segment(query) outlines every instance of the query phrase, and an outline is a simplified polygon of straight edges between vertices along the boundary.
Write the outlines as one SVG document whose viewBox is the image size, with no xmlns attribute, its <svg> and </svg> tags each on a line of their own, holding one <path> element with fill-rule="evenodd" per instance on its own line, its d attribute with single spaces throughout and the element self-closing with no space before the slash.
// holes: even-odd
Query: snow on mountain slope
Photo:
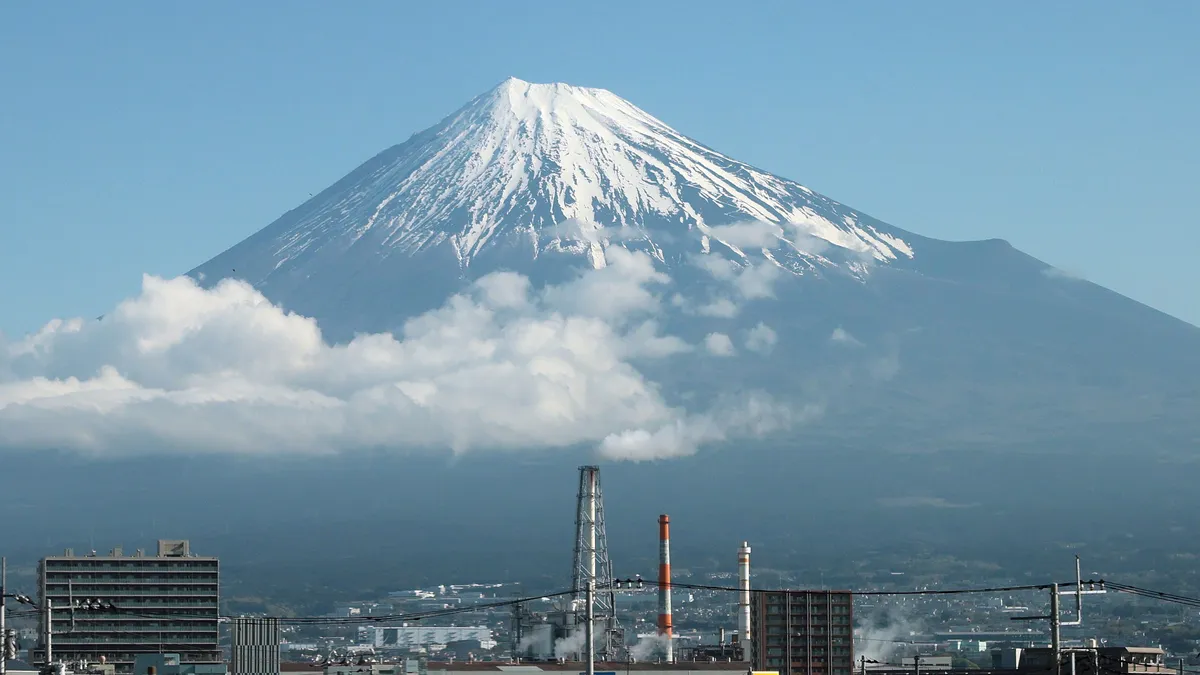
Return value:
<svg viewBox="0 0 1200 675">
<path fill-rule="evenodd" d="M 903 232 L 873 220 L 801 186 L 726 157 L 690 139 L 610 91 L 557 84 L 534 84 L 511 78 L 427 130 L 386 151 L 267 228 L 192 273 L 213 279 L 236 275 L 268 290 L 281 274 L 304 280 L 340 276 L 334 268 L 353 258 L 353 276 L 430 251 L 451 250 L 459 272 L 478 277 L 478 259 L 501 249 L 506 263 L 535 260 L 551 251 L 598 269 L 605 264 L 604 248 L 613 245 L 646 252 L 668 268 L 690 253 L 716 253 L 742 264 L 761 258 L 799 275 L 839 266 L 859 277 L 869 263 L 912 258 L 914 253 Z"/>
</svg>

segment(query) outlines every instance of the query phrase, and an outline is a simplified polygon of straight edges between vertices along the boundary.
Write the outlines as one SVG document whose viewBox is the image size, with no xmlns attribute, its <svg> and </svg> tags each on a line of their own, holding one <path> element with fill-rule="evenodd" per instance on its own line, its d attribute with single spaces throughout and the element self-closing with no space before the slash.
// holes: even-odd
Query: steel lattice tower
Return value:
<svg viewBox="0 0 1200 675">
<path fill-rule="evenodd" d="M 592 544 L 588 536 L 592 511 L 589 507 L 594 499 L 595 565 L 595 595 L 594 614 L 597 632 L 597 659 L 610 662 L 623 660 L 624 646 L 624 635 L 616 616 L 615 599 L 612 564 L 608 553 L 602 494 L 598 466 L 580 466 L 572 584 L 576 606 L 582 606 L 585 601 L 586 590 L 592 571 L 589 567 Z M 578 610 L 579 618 L 577 624 L 584 624 L 585 606 Z"/>
</svg>

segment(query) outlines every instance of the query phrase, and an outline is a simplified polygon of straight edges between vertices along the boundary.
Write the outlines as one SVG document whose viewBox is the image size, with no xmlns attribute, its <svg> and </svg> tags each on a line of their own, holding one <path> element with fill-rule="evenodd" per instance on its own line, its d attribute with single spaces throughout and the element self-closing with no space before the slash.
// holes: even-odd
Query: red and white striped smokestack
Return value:
<svg viewBox="0 0 1200 675">
<path fill-rule="evenodd" d="M 673 652 L 672 637 L 673 631 L 671 597 L 670 547 L 669 536 L 669 516 L 664 514 L 659 516 L 660 559 L 658 584 L 659 588 L 659 601 L 658 634 L 663 637 L 665 642 L 666 660 L 669 664 L 673 662 Z"/>
</svg>

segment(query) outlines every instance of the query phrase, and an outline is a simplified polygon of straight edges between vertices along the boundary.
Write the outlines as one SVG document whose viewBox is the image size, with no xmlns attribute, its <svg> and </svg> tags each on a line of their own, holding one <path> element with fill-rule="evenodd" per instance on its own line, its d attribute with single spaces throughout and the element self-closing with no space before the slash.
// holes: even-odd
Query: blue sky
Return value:
<svg viewBox="0 0 1200 675">
<path fill-rule="evenodd" d="M 804 184 L 902 228 L 945 239 L 1003 238 L 1041 259 L 1200 325 L 1200 225 L 1192 203 L 1200 176 L 1200 40 L 1200 3 L 762 2 L 734 10 L 727 2 L 486 3 L 485 2 L 3 3 L 0 11 L 0 331 L 16 337 L 56 317 L 99 315 L 139 289 L 141 273 L 180 275 L 257 230 L 381 150 L 424 128 L 508 76 L 608 88 L 717 150 Z"/>
</svg>

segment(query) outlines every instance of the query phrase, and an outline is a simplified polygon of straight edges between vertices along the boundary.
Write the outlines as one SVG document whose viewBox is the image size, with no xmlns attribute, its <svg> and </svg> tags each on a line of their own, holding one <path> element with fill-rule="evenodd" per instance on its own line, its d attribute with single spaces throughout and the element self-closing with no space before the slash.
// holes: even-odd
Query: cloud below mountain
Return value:
<svg viewBox="0 0 1200 675">
<path fill-rule="evenodd" d="M 606 266 L 559 285 L 537 289 L 522 275 L 504 271 L 486 275 L 437 309 L 409 320 L 399 334 L 364 334 L 345 344 L 329 345 L 314 319 L 283 311 L 245 282 L 227 280 L 208 290 L 187 279 L 144 278 L 142 291 L 97 321 L 55 320 L 27 339 L 0 345 L 0 449 L 66 449 L 102 455 L 166 452 L 263 454 L 336 452 L 360 449 L 483 451 L 520 451 L 591 447 L 608 458 L 640 460 L 690 454 L 701 445 L 733 437 L 765 435 L 819 413 L 815 408 L 785 408 L 761 394 L 727 395 L 712 410 L 688 410 L 668 402 L 636 364 L 703 349 L 715 354 L 733 353 L 732 340 L 725 334 L 701 347 L 662 332 L 654 318 L 672 281 L 645 255 L 610 246 Z M 748 271 L 727 277 L 734 288 Z M 759 328 L 756 345 L 770 341 Z"/>
</svg>

